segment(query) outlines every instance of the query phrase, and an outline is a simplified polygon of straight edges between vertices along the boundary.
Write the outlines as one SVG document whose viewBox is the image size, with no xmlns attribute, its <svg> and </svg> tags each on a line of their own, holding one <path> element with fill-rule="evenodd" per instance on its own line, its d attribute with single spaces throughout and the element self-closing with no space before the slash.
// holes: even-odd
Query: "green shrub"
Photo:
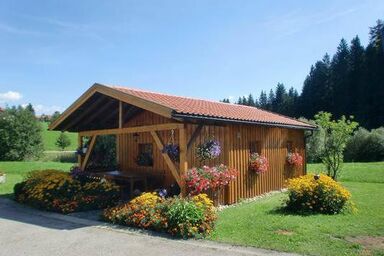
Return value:
<svg viewBox="0 0 384 256">
<path fill-rule="evenodd" d="M 66 213 L 77 211 L 104 208 L 112 205 L 117 201 L 119 194 L 119 190 L 117 186 L 110 182 L 102 180 L 96 180 L 90 181 L 84 184 L 80 183 L 77 179 L 72 178 L 68 173 L 56 170 L 43 170 L 39 171 L 34 171 L 29 173 L 24 181 L 15 185 L 14 187 L 15 195 L 15 200 L 21 203 L 25 203 L 34 207 L 41 209 Z"/>
<path fill-rule="evenodd" d="M 166 215 L 168 220 L 169 230 L 172 234 L 183 237 L 187 237 L 196 236 L 198 233 L 198 225 L 204 221 L 204 213 L 202 209 L 198 207 L 194 202 L 178 198 L 174 198 L 169 204 L 167 208 Z"/>
<path fill-rule="evenodd" d="M 301 213 L 315 213 L 336 214 L 341 212 L 349 206 L 353 206 L 350 200 L 351 196 L 350 192 L 327 175 L 313 175 L 310 174 L 296 178 L 290 179 L 288 182 L 288 199 L 286 203 L 286 208 L 290 211 Z"/>
<path fill-rule="evenodd" d="M 355 162 L 363 162 L 384 161 L 384 127 L 383 127 L 369 131 L 361 127 L 348 142 L 346 146 L 345 153 L 345 157 L 346 161 Z"/>
</svg>

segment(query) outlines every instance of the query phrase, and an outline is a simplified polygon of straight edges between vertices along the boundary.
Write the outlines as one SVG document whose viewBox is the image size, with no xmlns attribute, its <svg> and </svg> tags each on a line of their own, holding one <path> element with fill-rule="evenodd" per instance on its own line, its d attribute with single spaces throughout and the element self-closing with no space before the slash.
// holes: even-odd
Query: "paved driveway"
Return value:
<svg viewBox="0 0 384 256">
<path fill-rule="evenodd" d="M 8 199 L 0 198 L 0 256 L 6 256 L 15 255 L 20 256 L 24 255 L 49 256 L 57 255 L 70 256 L 82 256 L 89 255 L 93 256 L 104 255 L 143 255 L 147 256 L 186 255 L 223 255 L 291 255 L 277 252 L 244 247 L 238 247 L 206 241 L 190 240 L 174 240 L 162 237 L 143 234 L 127 229 L 112 227 L 101 222 L 87 220 L 76 217 L 43 212 L 31 209 L 20 205 Z"/>
</svg>

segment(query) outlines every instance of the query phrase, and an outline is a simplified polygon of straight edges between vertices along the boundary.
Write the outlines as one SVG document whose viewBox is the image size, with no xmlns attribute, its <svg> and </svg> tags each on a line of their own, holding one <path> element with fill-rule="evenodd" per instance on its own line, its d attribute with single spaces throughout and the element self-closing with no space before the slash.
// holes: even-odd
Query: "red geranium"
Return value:
<svg viewBox="0 0 384 256">
<path fill-rule="evenodd" d="M 303 157 L 298 153 L 288 153 L 287 158 L 287 163 L 292 166 L 295 167 L 299 167 L 303 165 Z"/>
<path fill-rule="evenodd" d="M 250 169 L 251 170 L 257 173 L 262 173 L 267 171 L 269 166 L 269 164 L 268 159 L 264 156 L 262 156 L 257 153 L 252 153 L 250 156 L 250 161 L 249 165 Z"/>
<path fill-rule="evenodd" d="M 186 175 L 184 177 L 185 182 L 187 187 L 189 188 L 190 194 L 195 195 L 200 193 L 209 189 L 215 190 L 227 185 L 231 181 L 235 179 L 238 173 L 237 170 L 229 168 L 223 164 L 213 167 L 204 166 L 201 168 L 197 168 L 195 167 L 187 171 Z"/>
</svg>

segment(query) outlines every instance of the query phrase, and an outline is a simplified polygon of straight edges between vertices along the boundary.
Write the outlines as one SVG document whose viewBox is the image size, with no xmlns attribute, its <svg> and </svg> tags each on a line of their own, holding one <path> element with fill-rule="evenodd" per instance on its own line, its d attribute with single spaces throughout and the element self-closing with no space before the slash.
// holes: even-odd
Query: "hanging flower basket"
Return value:
<svg viewBox="0 0 384 256">
<path fill-rule="evenodd" d="M 269 162 L 267 158 L 264 156 L 259 155 L 258 153 L 252 153 L 250 156 L 249 169 L 257 174 L 259 174 L 267 171 L 269 166 Z"/>
<path fill-rule="evenodd" d="M 219 141 L 212 139 L 210 139 L 205 142 L 197 147 L 197 151 L 196 154 L 200 161 L 208 160 L 217 158 L 220 155 L 221 151 L 221 147 Z"/>
<path fill-rule="evenodd" d="M 303 165 L 303 157 L 298 153 L 288 153 L 286 160 L 289 166 L 294 167 L 294 168 L 299 167 Z"/>
<path fill-rule="evenodd" d="M 179 160 L 179 153 L 180 155 L 179 145 L 171 143 L 170 143 L 166 145 L 165 145 L 162 151 L 162 153 L 167 153 L 168 155 L 173 161 L 178 162 Z"/>
</svg>

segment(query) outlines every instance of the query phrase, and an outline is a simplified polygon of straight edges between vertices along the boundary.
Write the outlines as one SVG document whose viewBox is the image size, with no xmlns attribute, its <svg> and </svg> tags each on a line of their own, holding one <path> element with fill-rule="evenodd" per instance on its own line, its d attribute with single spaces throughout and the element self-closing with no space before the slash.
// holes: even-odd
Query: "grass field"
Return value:
<svg viewBox="0 0 384 256">
<path fill-rule="evenodd" d="M 347 238 L 362 236 L 384 238 L 384 203 L 383 199 L 384 189 L 384 162 L 378 163 L 353 163 L 345 164 L 340 180 L 352 193 L 352 197 L 358 209 L 357 213 L 351 214 L 327 215 L 317 215 L 305 216 L 284 214 L 276 211 L 282 204 L 286 194 L 277 194 L 251 203 L 247 203 L 231 208 L 226 209 L 220 212 L 216 230 L 214 234 L 210 239 L 227 243 L 252 246 L 311 255 L 384 255 L 384 251 L 367 247 L 355 242 L 348 242 Z M 0 162 L 0 171 L 7 173 L 7 182 L 0 185 L 0 194 L 9 196 L 13 191 L 13 185 L 22 180 L 25 174 L 31 170 L 52 168 L 68 171 L 72 164 L 68 163 L 48 162 Z M 314 173 L 322 169 L 321 165 L 311 163 L 308 167 L 308 171 Z"/>
<path fill-rule="evenodd" d="M 219 214 L 219 219 L 215 233 L 211 239 L 235 244 L 246 245 L 298 253 L 313 255 L 384 255 L 384 251 L 376 248 L 364 247 L 360 244 L 347 241 L 350 237 L 364 236 L 384 238 L 384 202 L 383 198 L 384 190 L 384 162 L 379 163 L 355 163 L 345 164 L 343 174 L 340 179 L 345 186 L 351 191 L 353 199 L 358 209 L 357 213 L 351 214 L 329 215 L 318 215 L 306 216 L 283 214 L 277 211 L 286 196 L 285 194 L 279 194 L 254 202 L 223 210 Z M 320 164 L 308 165 L 309 172 L 317 172 L 322 169 Z"/>
<path fill-rule="evenodd" d="M 60 131 L 49 131 L 48 128 L 48 123 L 46 122 L 41 122 L 42 128 L 42 133 L 44 148 L 45 151 L 55 151 L 60 150 L 55 144 L 58 137 L 60 133 Z M 66 150 L 75 150 L 77 147 L 77 133 L 67 133 L 67 134 L 70 138 L 71 144 Z"/>
<path fill-rule="evenodd" d="M 69 169 L 73 164 L 69 163 L 49 162 L 0 162 L 0 172 L 5 172 L 7 180 L 5 184 L 0 184 L 0 195 L 8 195 L 13 193 L 13 186 L 22 180 L 26 173 L 32 170 L 51 169 L 57 169 L 62 170 L 69 171 Z"/>
</svg>

